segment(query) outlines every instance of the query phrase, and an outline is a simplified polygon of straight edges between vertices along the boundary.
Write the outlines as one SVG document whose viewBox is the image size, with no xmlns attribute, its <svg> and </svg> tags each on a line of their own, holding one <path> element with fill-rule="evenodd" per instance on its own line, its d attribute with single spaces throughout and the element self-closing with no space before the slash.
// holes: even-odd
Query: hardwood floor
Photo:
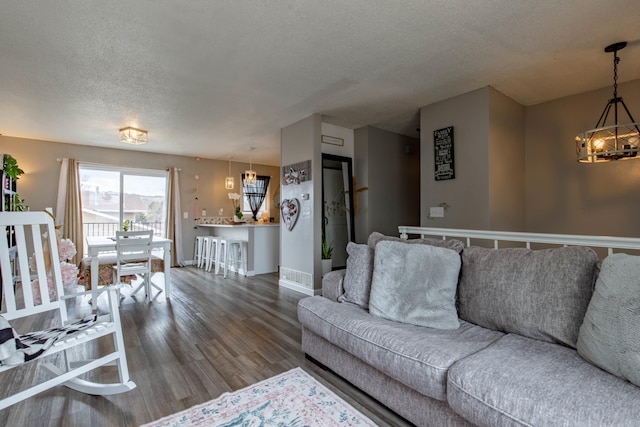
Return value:
<svg viewBox="0 0 640 427">
<path fill-rule="evenodd" d="M 226 279 L 193 267 L 172 269 L 172 295 L 168 301 L 162 294 L 149 304 L 144 302 L 141 291 L 138 299 L 131 297 L 124 299 L 121 310 L 130 374 L 138 387 L 127 393 L 105 397 L 84 395 L 61 386 L 40 394 L 0 412 L 0 426 L 136 426 L 218 397 L 221 393 L 236 390 L 290 369 L 300 366 L 379 425 L 405 426 L 410 424 L 340 378 L 305 359 L 300 343 L 300 326 L 297 319 L 297 303 L 304 295 L 277 286 L 277 275 L 264 275 L 247 278 L 232 274 Z M 35 363 L 24 369 L 14 369 L 0 377 L 3 393 L 44 376 Z M 117 369 L 109 367 L 92 374 L 91 380 L 117 381 Z M 108 341 L 100 344 L 111 345 Z"/>
</svg>

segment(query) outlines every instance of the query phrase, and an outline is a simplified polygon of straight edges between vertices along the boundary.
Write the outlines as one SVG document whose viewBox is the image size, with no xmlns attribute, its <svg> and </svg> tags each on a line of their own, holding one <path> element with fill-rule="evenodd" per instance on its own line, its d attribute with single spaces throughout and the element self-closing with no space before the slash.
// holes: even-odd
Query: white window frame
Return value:
<svg viewBox="0 0 640 427">
<path fill-rule="evenodd" d="M 163 213 L 162 221 L 165 223 L 167 218 L 169 203 L 169 170 L 147 169 L 140 168 L 120 167 L 111 165 L 83 162 L 79 162 L 79 169 L 88 169 L 100 171 L 115 172 L 119 173 L 119 223 L 122 224 L 124 220 L 124 176 L 128 175 L 132 175 L 154 177 L 161 177 L 165 178 L 165 187 L 164 191 L 165 205 L 165 209 Z M 165 225 L 164 230 L 166 235 L 166 227 Z"/>
</svg>

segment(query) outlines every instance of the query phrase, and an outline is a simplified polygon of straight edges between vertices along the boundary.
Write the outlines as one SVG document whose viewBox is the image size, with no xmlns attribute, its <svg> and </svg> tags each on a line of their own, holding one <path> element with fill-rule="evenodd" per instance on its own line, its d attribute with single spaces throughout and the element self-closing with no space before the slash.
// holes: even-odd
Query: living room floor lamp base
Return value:
<svg viewBox="0 0 640 427">
<path fill-rule="evenodd" d="M 606 53 L 614 52 L 614 85 L 613 96 L 606 105 L 594 129 L 588 130 L 576 137 L 576 148 L 578 161 L 589 163 L 636 158 L 640 150 L 640 128 L 633 118 L 622 98 L 617 95 L 617 65 L 621 59 L 617 56 L 617 52 L 627 46 L 627 42 L 619 42 L 608 46 L 604 49 Z M 630 123 L 619 124 L 619 104 L 630 119 Z M 610 125 L 606 124 L 609 114 L 613 109 L 614 124 Z"/>
</svg>

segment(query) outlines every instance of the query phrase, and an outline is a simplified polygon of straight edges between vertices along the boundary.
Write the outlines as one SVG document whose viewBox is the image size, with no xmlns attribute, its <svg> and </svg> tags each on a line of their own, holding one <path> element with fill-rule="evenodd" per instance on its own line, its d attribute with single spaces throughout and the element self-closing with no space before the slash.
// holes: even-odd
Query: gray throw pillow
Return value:
<svg viewBox="0 0 640 427">
<path fill-rule="evenodd" d="M 490 249 L 478 247 L 468 247 L 462 252 L 462 266 L 458 291 L 459 299 L 458 311 L 460 318 L 487 328 L 518 334 L 543 341 L 559 343 L 575 348 L 579 330 L 592 294 L 596 265 L 599 259 L 592 249 L 584 247 L 567 247 L 534 251 L 520 248 L 500 249 Z"/>
<path fill-rule="evenodd" d="M 640 257 L 620 253 L 608 256 L 603 262 L 596 284 L 595 289 L 578 336 L 577 351 L 585 359 L 603 369 L 640 387 Z"/>
<path fill-rule="evenodd" d="M 370 314 L 380 317 L 404 323 L 441 329 L 457 329 L 459 325 L 455 304 L 456 289 L 461 262 L 459 254 L 454 250 L 428 245 L 412 245 L 405 242 L 381 241 L 376 245 L 374 268 L 369 306 Z"/>
<path fill-rule="evenodd" d="M 375 249 L 378 242 L 383 241 L 391 241 L 408 243 L 413 244 L 425 244 L 433 246 L 446 248 L 454 250 L 460 254 L 464 248 L 464 243 L 458 240 L 452 239 L 448 240 L 434 239 L 430 238 L 410 239 L 405 240 L 398 237 L 385 235 L 378 232 L 372 232 L 369 237 L 367 244 L 373 249 Z"/>
<path fill-rule="evenodd" d="M 363 308 L 368 308 L 369 299 L 372 275 L 374 263 L 373 258 L 373 251 L 368 245 L 349 242 L 346 248 L 348 256 L 346 264 L 346 272 L 343 283 L 344 293 L 337 299 L 341 302 L 346 302 L 355 304 Z"/>
</svg>

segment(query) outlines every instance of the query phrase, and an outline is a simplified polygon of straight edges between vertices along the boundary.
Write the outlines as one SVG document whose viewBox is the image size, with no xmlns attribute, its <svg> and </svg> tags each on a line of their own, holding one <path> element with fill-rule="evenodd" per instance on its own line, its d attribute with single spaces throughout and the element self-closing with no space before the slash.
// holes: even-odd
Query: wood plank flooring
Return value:
<svg viewBox="0 0 640 427">
<path fill-rule="evenodd" d="M 262 275 L 249 278 L 232 274 L 226 279 L 193 267 L 172 269 L 172 295 L 168 300 L 161 293 L 151 304 L 145 303 L 142 294 L 124 299 L 121 310 L 130 374 L 138 387 L 127 393 L 106 397 L 85 395 L 60 386 L 0 411 L 0 426 L 137 426 L 215 398 L 225 392 L 236 390 L 296 367 L 301 367 L 381 426 L 406 426 L 410 424 L 334 374 L 305 359 L 300 343 L 300 326 L 297 319 L 297 303 L 305 295 L 278 287 L 276 275 Z M 14 369 L 0 377 L 1 388 L 3 393 L 45 377 L 35 364 L 30 364 L 27 369 Z M 113 382 L 117 381 L 116 369 L 108 366 L 93 374 L 89 379 Z M 109 346 L 108 341 L 99 345 Z"/>
</svg>

